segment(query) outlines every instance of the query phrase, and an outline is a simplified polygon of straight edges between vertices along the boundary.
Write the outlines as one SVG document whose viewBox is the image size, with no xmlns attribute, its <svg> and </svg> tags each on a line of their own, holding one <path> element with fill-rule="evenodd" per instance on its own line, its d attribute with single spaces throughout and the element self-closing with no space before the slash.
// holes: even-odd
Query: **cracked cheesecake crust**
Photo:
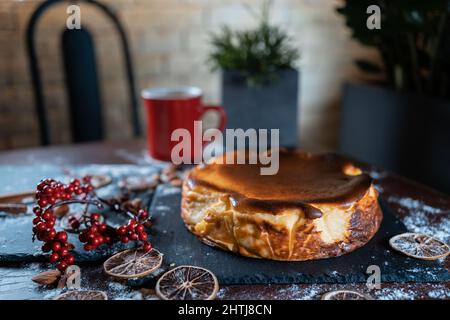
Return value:
<svg viewBox="0 0 450 320">
<path fill-rule="evenodd" d="M 261 176 L 259 172 L 260 164 L 223 164 L 222 157 L 213 158 L 208 164 L 197 166 L 187 175 L 182 188 L 181 216 L 189 230 L 205 243 L 249 257 L 291 261 L 311 260 L 337 256 L 350 252 L 366 244 L 378 230 L 382 219 L 382 213 L 377 200 L 378 194 L 369 176 L 343 158 L 334 154 L 312 154 L 301 151 L 280 151 L 279 170 L 277 174 L 272 176 Z"/>
</svg>

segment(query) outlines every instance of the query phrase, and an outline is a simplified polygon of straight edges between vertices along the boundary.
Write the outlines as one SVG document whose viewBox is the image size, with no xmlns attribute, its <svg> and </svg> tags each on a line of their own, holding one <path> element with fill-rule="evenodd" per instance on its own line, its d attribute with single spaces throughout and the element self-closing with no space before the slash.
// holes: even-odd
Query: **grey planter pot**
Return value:
<svg viewBox="0 0 450 320">
<path fill-rule="evenodd" d="M 450 102 L 448 101 L 410 94 L 402 94 L 386 88 L 357 84 L 347 84 L 345 87 L 341 114 L 340 151 L 355 158 L 396 172 L 417 180 L 450 194 Z"/>
<path fill-rule="evenodd" d="M 298 139 L 297 117 L 298 113 L 298 97 L 299 71 L 292 69 L 284 71 L 278 73 L 277 80 L 257 86 L 248 86 L 243 76 L 238 71 L 224 71 L 222 81 L 222 102 L 227 115 L 227 128 L 241 128 L 245 130 L 250 128 L 259 129 L 280 129 L 280 146 L 287 147 L 297 147 Z"/>
</svg>

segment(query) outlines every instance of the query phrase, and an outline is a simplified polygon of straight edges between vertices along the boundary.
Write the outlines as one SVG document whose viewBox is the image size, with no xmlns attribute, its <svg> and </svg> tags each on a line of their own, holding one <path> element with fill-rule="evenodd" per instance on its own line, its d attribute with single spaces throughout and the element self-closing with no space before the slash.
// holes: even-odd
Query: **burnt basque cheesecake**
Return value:
<svg viewBox="0 0 450 320">
<path fill-rule="evenodd" d="M 340 156 L 333 154 L 312 154 L 301 151 L 279 151 L 279 171 L 274 175 L 260 175 L 260 168 L 265 166 L 258 164 L 222 164 L 223 157 L 217 157 L 204 164 L 196 166 L 187 176 L 183 184 L 182 195 L 182 217 L 189 230 L 205 243 L 249 257 L 291 261 L 311 260 L 337 256 L 350 252 L 366 244 L 378 230 L 382 219 L 382 213 L 377 200 L 378 194 L 369 176 Z"/>
</svg>

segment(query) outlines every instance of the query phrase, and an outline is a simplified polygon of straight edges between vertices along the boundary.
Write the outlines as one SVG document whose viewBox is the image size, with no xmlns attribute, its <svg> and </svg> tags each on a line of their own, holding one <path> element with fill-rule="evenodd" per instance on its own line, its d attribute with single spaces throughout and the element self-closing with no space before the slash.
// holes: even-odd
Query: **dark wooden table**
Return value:
<svg viewBox="0 0 450 320">
<path fill-rule="evenodd" d="M 388 283 L 382 284 L 381 289 L 368 291 L 365 284 L 326 284 L 308 285 L 304 284 L 282 285 L 247 285 L 223 286 L 219 292 L 218 298 L 223 299 L 318 299 L 325 292 L 338 289 L 352 289 L 367 293 L 378 299 L 417 299 L 442 298 L 450 299 L 450 282 L 442 283 Z M 96 163 L 101 164 L 122 164 L 126 163 L 143 164 L 149 163 L 150 159 L 146 156 L 145 142 L 141 140 L 94 143 L 65 146 L 8 151 L 0 153 L 0 165 L 56 164 L 63 165 Z M 450 211 L 450 197 L 422 185 L 388 172 L 368 167 L 382 196 L 398 213 L 401 219 L 413 218 L 419 205 L 428 208 L 433 208 L 427 217 L 431 227 L 443 219 L 448 219 Z M 0 278 L 0 299 L 7 298 L 12 287 L 3 286 L 9 277 L 3 277 L 3 283 Z M 4 273 L 12 276 L 20 272 L 20 266 L 8 266 Z M 46 297 L 45 293 L 36 289 L 36 295 L 32 295 L 31 298 L 42 298 Z M 450 270 L 450 259 L 448 257 L 445 262 L 446 269 Z M 405 205 L 405 200 L 410 201 L 410 205 Z M 146 297 L 152 297 L 152 293 Z"/>
</svg>

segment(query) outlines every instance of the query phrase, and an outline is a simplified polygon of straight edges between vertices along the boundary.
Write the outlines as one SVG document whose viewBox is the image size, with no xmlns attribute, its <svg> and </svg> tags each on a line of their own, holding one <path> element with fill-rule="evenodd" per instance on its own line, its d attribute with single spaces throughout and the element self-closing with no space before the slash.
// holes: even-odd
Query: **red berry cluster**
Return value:
<svg viewBox="0 0 450 320">
<path fill-rule="evenodd" d="M 52 263 L 56 263 L 59 270 L 64 271 L 68 266 L 73 264 L 75 260 L 73 255 L 69 254 L 71 245 L 68 241 L 67 233 L 63 231 L 57 232 L 54 227 L 56 220 L 52 207 L 57 202 L 71 200 L 74 195 L 88 194 L 94 190 L 90 182 L 89 177 L 84 177 L 83 184 L 77 179 L 75 179 L 67 185 L 65 185 L 52 179 L 47 179 L 40 182 L 37 187 L 36 198 L 38 205 L 33 208 L 35 215 L 33 222 L 33 234 L 38 240 L 46 242 L 42 247 L 43 252 L 52 252 L 49 259 Z"/>
<path fill-rule="evenodd" d="M 116 229 L 116 231 L 119 236 L 122 243 L 127 243 L 131 240 L 132 241 L 138 241 L 138 240 L 143 242 L 143 249 L 149 252 L 152 248 L 151 244 L 148 241 L 148 235 L 145 231 L 145 228 L 143 224 L 148 219 L 149 215 L 146 210 L 141 209 L 138 213 L 134 219 L 129 220 L 127 225 L 121 226 Z"/>
<path fill-rule="evenodd" d="M 90 215 L 88 226 L 85 230 L 81 232 L 79 236 L 79 240 L 84 244 L 84 249 L 87 251 L 91 251 L 104 244 L 112 244 L 112 236 L 111 231 L 105 223 L 100 223 L 100 214 L 94 213 Z"/>
<path fill-rule="evenodd" d="M 90 182 L 90 176 L 85 176 L 82 180 L 74 179 L 67 185 L 61 183 L 52 179 L 47 179 L 40 182 L 37 187 L 36 197 L 37 205 L 32 209 L 36 216 L 33 220 L 33 239 L 36 238 L 45 243 L 42 247 L 43 252 L 50 253 L 49 261 L 53 263 L 57 263 L 57 268 L 61 271 L 65 271 L 67 267 L 75 262 L 74 256 L 69 253 L 72 246 L 68 241 L 68 237 L 66 231 L 58 232 L 54 229 L 56 218 L 53 212 L 54 207 L 66 201 L 82 203 L 87 200 L 92 199 L 94 189 Z M 116 241 L 120 241 L 125 244 L 130 241 L 140 241 L 143 243 L 142 248 L 147 251 L 151 251 L 152 247 L 148 240 L 148 236 L 145 231 L 144 224 L 150 216 L 146 210 L 142 209 L 135 214 L 133 219 L 129 220 L 127 225 L 121 226 L 116 229 L 111 228 L 101 221 L 101 215 L 97 213 L 85 214 L 82 218 L 78 219 L 74 217 L 69 218 L 69 222 L 73 230 L 78 231 L 82 222 L 86 228 L 79 235 L 79 239 L 84 245 L 84 249 L 87 251 L 93 250 L 104 244 L 110 245 Z"/>
<path fill-rule="evenodd" d="M 53 205 L 59 200 L 70 200 L 75 195 L 90 194 L 94 189 L 90 182 L 90 177 L 86 175 L 83 179 L 83 184 L 77 179 L 72 180 L 68 185 L 65 185 L 52 179 L 46 179 L 40 182 L 37 187 L 36 197 L 38 204 L 39 208 L 44 208 L 49 205 Z"/>
</svg>

